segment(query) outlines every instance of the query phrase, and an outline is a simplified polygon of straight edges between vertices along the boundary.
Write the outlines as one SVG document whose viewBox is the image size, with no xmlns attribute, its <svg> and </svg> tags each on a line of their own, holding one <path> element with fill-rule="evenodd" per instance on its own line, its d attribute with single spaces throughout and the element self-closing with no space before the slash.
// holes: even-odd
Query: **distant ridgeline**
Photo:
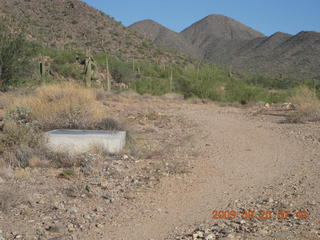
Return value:
<svg viewBox="0 0 320 240">
<path fill-rule="evenodd" d="M 228 17 L 220 15 L 210 15 L 187 28 L 180 33 L 176 33 L 155 22 L 148 20 L 141 21 L 130 26 L 130 28 L 147 37 L 154 42 L 163 46 L 191 54 L 204 60 L 252 72 L 268 73 L 270 75 L 299 78 L 310 78 L 320 80 L 320 33 L 316 32 L 301 32 L 294 36 L 284 33 L 278 32 L 269 37 Z M 184 44 L 179 43 L 184 42 Z"/>
</svg>

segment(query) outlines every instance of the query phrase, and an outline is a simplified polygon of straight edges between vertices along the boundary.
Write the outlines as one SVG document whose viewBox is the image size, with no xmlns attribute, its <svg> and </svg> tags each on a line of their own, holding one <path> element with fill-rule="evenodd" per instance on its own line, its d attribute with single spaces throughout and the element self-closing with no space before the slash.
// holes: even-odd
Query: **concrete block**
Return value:
<svg viewBox="0 0 320 240">
<path fill-rule="evenodd" d="M 48 141 L 47 145 L 52 151 L 63 152 L 67 152 L 71 154 L 78 154 L 87 152 L 94 146 L 100 146 L 110 153 L 117 153 L 121 151 L 124 147 L 126 142 L 126 131 L 113 131 L 91 130 L 53 130 L 46 133 Z"/>
</svg>

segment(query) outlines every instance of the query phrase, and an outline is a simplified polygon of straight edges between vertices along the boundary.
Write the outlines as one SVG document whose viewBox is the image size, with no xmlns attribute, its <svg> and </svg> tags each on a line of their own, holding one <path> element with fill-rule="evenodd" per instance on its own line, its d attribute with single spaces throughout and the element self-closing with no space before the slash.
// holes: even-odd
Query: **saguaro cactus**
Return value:
<svg viewBox="0 0 320 240">
<path fill-rule="evenodd" d="M 96 67 L 93 57 L 87 53 L 84 63 L 84 68 L 85 80 L 85 84 L 87 87 L 91 87 L 92 81 L 95 77 L 95 73 Z"/>
<path fill-rule="evenodd" d="M 172 92 L 173 92 L 173 71 L 171 67 L 170 77 L 169 82 L 169 91 Z"/>
<path fill-rule="evenodd" d="M 91 59 L 90 57 L 86 57 L 85 62 L 85 83 L 87 87 L 91 87 L 92 73 L 92 64 Z"/>
<path fill-rule="evenodd" d="M 43 57 L 41 57 L 39 63 L 39 71 L 42 83 L 44 81 L 46 73 L 45 65 L 45 61 L 44 61 Z"/>
<path fill-rule="evenodd" d="M 132 70 L 134 74 L 135 71 L 135 60 L 133 56 L 132 63 Z"/>
<path fill-rule="evenodd" d="M 107 80 L 106 85 L 107 91 L 111 91 L 111 82 L 109 70 L 109 63 L 107 53 L 106 55 L 105 63 L 106 71 L 106 82 Z"/>
</svg>

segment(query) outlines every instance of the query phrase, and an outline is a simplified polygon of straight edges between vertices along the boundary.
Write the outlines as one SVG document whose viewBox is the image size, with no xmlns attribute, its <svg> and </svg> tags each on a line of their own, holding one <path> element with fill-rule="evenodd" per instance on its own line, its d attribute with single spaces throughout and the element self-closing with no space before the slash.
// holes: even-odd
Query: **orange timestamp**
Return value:
<svg viewBox="0 0 320 240">
<path fill-rule="evenodd" d="M 212 219 L 228 219 L 226 220 L 239 219 L 249 220 L 256 219 L 264 220 L 273 219 L 280 219 L 278 220 L 292 218 L 301 219 L 305 219 L 309 217 L 309 211 L 304 209 L 300 209 L 295 211 L 291 210 L 284 209 L 275 211 L 269 210 L 261 210 L 257 211 L 257 210 L 252 209 L 250 210 L 243 210 L 240 212 L 238 212 L 234 210 L 213 210 L 211 214 L 212 214 Z"/>
</svg>

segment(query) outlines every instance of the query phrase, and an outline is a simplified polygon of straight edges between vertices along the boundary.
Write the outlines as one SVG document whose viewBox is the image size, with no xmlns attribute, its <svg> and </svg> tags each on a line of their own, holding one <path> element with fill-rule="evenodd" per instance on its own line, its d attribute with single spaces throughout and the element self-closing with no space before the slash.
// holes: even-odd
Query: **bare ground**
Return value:
<svg viewBox="0 0 320 240">
<path fill-rule="evenodd" d="M 119 156 L 114 156 L 92 165 L 90 169 L 76 169 L 76 176 L 65 179 L 57 178 L 62 169 L 31 169 L 15 171 L 15 177 L 4 180 L 0 185 L 2 191 L 10 191 L 16 194 L 16 204 L 6 206 L 7 210 L 0 212 L 0 235 L 7 239 L 110 239 L 115 240 L 156 239 L 205 239 L 212 233 L 212 239 L 288 239 L 319 239 L 319 201 L 320 197 L 319 180 L 319 154 L 320 134 L 319 125 L 315 124 L 294 125 L 282 123 L 284 111 L 259 111 L 255 108 L 241 109 L 243 108 L 220 107 L 213 103 L 203 104 L 194 104 L 184 101 L 171 102 L 157 98 L 132 99 L 114 98 L 105 102 L 106 106 L 112 110 L 115 117 L 122 118 L 131 130 L 135 148 Z M 257 222 L 250 220 L 240 223 L 235 220 L 213 220 L 211 214 L 214 209 L 221 210 L 234 209 L 240 213 L 241 209 L 253 208 L 257 210 L 269 209 L 274 211 L 278 203 L 293 212 L 299 209 L 307 209 L 310 215 L 304 220 L 287 219 L 282 221 L 275 219 Z M 239 227 L 242 223 L 249 226 Z M 200 231 L 204 234 L 193 235 Z M 280 232 L 284 235 L 274 235 Z"/>
</svg>

